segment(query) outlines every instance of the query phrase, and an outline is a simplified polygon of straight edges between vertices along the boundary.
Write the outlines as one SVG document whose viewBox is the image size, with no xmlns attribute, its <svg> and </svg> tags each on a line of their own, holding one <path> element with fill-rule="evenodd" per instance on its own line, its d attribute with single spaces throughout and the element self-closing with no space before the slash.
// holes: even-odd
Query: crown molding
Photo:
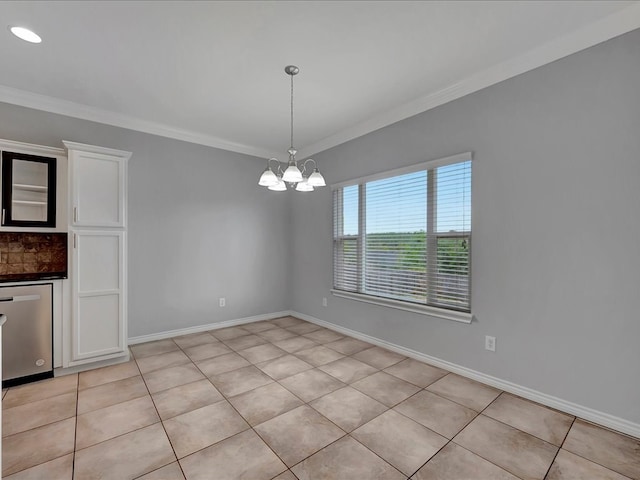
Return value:
<svg viewBox="0 0 640 480">
<path fill-rule="evenodd" d="M 298 154 L 299 158 L 308 157 L 392 124 L 413 116 L 539 67 L 629 32 L 640 27 L 640 1 L 628 7 L 511 59 L 474 74 L 459 82 L 448 86 L 438 91 L 419 98 L 330 136 L 304 148 Z"/>
<path fill-rule="evenodd" d="M 519 56 L 474 74 L 459 82 L 395 108 L 300 149 L 298 159 L 318 153 L 402 120 L 426 111 L 487 87 L 590 47 L 640 27 L 640 1 L 628 7 L 548 43 L 531 50 Z M 179 128 L 73 102 L 0 85 L 0 101 L 11 104 L 169 138 L 263 158 L 272 157 L 272 152 L 263 148 L 233 142 L 199 132 Z"/>
<path fill-rule="evenodd" d="M 0 85 L 0 102 L 11 104 L 85 120 L 183 141 L 235 152 L 258 157 L 269 157 L 269 150 L 233 142 L 198 132 L 178 128 L 118 113 L 48 96 Z"/>
</svg>

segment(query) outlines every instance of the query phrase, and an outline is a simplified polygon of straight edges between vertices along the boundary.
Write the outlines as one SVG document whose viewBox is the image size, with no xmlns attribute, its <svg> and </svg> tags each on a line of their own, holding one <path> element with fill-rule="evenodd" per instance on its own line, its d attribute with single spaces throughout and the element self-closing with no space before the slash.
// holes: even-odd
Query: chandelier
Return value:
<svg viewBox="0 0 640 480">
<path fill-rule="evenodd" d="M 321 187 L 326 186 L 325 179 L 319 171 L 315 161 L 311 158 L 304 161 L 300 161 L 300 166 L 295 157 L 297 151 L 293 145 L 294 112 L 293 105 L 294 98 L 293 77 L 299 73 L 299 68 L 293 65 L 285 66 L 284 72 L 291 77 L 291 127 L 290 146 L 288 150 L 289 159 L 287 168 L 283 170 L 281 162 L 275 158 L 270 158 L 267 162 L 267 166 L 259 180 L 258 185 L 264 186 L 273 191 L 287 191 L 287 184 L 297 191 L 306 192 L 313 191 L 315 187 Z M 313 163 L 313 171 L 306 166 L 310 163 Z"/>
</svg>

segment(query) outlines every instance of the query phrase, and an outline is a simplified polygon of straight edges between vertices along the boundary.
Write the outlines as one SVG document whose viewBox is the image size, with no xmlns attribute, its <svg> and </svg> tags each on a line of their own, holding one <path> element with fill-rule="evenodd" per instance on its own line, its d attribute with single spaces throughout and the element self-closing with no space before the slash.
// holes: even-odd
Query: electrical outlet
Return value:
<svg viewBox="0 0 640 480">
<path fill-rule="evenodd" d="M 226 299 L 224 297 L 220 297 L 219 300 L 219 307 L 225 307 L 226 305 Z"/>
<path fill-rule="evenodd" d="M 492 336 L 485 336 L 485 349 L 489 351 L 495 352 L 496 350 L 496 338 Z"/>
<path fill-rule="evenodd" d="M 322 301 L 322 305 L 323 307 L 327 307 L 327 298 L 325 297 L 323 297 Z"/>
</svg>

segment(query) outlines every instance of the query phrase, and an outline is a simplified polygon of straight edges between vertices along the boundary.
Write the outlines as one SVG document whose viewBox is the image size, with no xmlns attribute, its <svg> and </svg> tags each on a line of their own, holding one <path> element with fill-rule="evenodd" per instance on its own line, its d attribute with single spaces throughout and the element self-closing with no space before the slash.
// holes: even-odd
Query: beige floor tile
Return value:
<svg viewBox="0 0 640 480">
<path fill-rule="evenodd" d="M 2 417 L 2 436 L 4 437 L 45 425 L 60 421 L 75 416 L 76 412 L 76 402 L 77 394 L 73 392 L 68 393 L 20 405 L 10 408 L 3 408 Z"/>
<path fill-rule="evenodd" d="M 152 398 L 160 416 L 164 420 L 224 400 L 224 398 L 212 384 L 208 379 L 205 379 L 176 387 L 153 394 Z"/>
<path fill-rule="evenodd" d="M 379 415 L 388 409 L 386 406 L 376 401 L 359 391 L 347 386 L 317 399 L 310 403 L 310 405 L 345 431 L 350 432 Z"/>
<path fill-rule="evenodd" d="M 449 399 L 455 402 L 479 412 L 485 408 L 500 395 L 501 391 L 497 389 L 463 377 L 451 373 L 428 386 L 427 390 Z"/>
<path fill-rule="evenodd" d="M 407 476 L 411 475 L 415 472 L 447 443 L 447 439 L 441 436 L 412 420 L 396 412 L 389 410 L 352 432 L 352 436 Z"/>
<path fill-rule="evenodd" d="M 403 361 L 385 369 L 384 371 L 397 377 L 423 388 L 448 374 L 447 371 L 431 366 L 413 359 L 407 359 Z"/>
<path fill-rule="evenodd" d="M 306 323 L 308 323 L 294 317 L 289 316 L 287 317 L 282 317 L 277 319 L 271 320 L 271 323 L 278 326 L 278 327 L 285 328 Z"/>
<path fill-rule="evenodd" d="M 75 418 L 70 418 L 58 422 L 40 427 L 7 437 L 2 439 L 2 477 L 6 476 L 49 461 L 73 452 L 74 448 L 75 426 Z"/>
<path fill-rule="evenodd" d="M 255 364 L 276 358 L 286 355 L 287 352 L 271 344 L 264 344 L 255 346 L 242 350 L 238 351 L 239 354 L 253 364 Z"/>
<path fill-rule="evenodd" d="M 57 480 L 72 480 L 73 474 L 73 454 L 69 454 L 19 472 L 4 478 L 7 480 L 42 480 L 46 479 Z"/>
<path fill-rule="evenodd" d="M 326 364 L 344 357 L 345 356 L 333 350 L 320 345 L 311 348 L 298 351 L 296 351 L 295 355 L 308 363 L 317 367 Z"/>
<path fill-rule="evenodd" d="M 191 362 L 191 360 L 180 350 L 170 352 L 146 357 L 137 360 L 138 366 L 142 374 L 151 372 L 152 371 Z"/>
<path fill-rule="evenodd" d="M 352 358 L 354 358 L 378 369 L 383 369 L 389 367 L 406 359 L 407 357 L 399 354 L 376 346 L 375 347 L 363 350 L 353 355 Z"/>
<path fill-rule="evenodd" d="M 76 449 L 79 450 L 115 437 L 156 423 L 161 420 L 149 395 L 77 416 Z"/>
<path fill-rule="evenodd" d="M 352 386 L 358 390 L 366 394 L 389 407 L 391 407 L 403 401 L 418 392 L 420 388 L 410 383 L 384 372 L 378 372 L 353 383 Z"/>
<path fill-rule="evenodd" d="M 273 479 L 274 480 L 298 480 L 298 478 L 289 470 L 285 472 L 284 472 Z"/>
<path fill-rule="evenodd" d="M 148 394 L 148 390 L 141 376 L 136 376 L 116 381 L 79 391 L 78 396 L 78 409 L 77 414 L 81 414 L 144 396 Z"/>
<path fill-rule="evenodd" d="M 182 472 L 182 470 L 178 462 L 174 462 L 166 466 L 151 472 L 138 478 L 137 480 L 184 480 L 185 478 Z"/>
<path fill-rule="evenodd" d="M 293 410 L 267 421 L 254 428 L 262 438 L 288 466 L 292 466 L 346 434 L 331 422 L 306 404 Z"/>
<path fill-rule="evenodd" d="M 249 334 L 250 332 L 242 327 L 237 326 L 235 327 L 230 327 L 222 329 L 212 330 L 208 332 L 219 340 L 223 341 L 228 340 Z"/>
<path fill-rule="evenodd" d="M 276 382 L 249 391 L 237 396 L 229 398 L 229 401 L 250 425 L 254 426 L 295 408 L 303 404 L 303 402 L 286 389 Z"/>
<path fill-rule="evenodd" d="M 316 331 L 322 328 L 318 325 L 311 323 L 307 322 L 300 324 L 285 328 L 297 335 L 303 335 L 311 332 Z"/>
<path fill-rule="evenodd" d="M 397 411 L 445 437 L 451 439 L 465 427 L 478 414 L 473 410 L 469 409 L 444 398 L 436 395 L 427 391 L 421 391 L 393 408 Z"/>
<path fill-rule="evenodd" d="M 265 339 L 270 342 L 274 342 L 284 340 L 290 338 L 296 337 L 298 336 L 294 333 L 290 331 L 277 327 L 276 328 L 269 330 L 258 332 L 257 335 Z"/>
<path fill-rule="evenodd" d="M 276 346 L 290 353 L 293 353 L 302 350 L 310 348 L 317 345 L 317 343 L 307 338 L 301 336 L 297 336 L 283 340 L 273 342 Z"/>
<path fill-rule="evenodd" d="M 158 423 L 76 452 L 74 474 L 76 479 L 82 479 L 121 480 L 127 478 L 135 478 L 176 461 L 173 451 L 162 425 Z"/>
<path fill-rule="evenodd" d="M 260 322 L 255 322 L 243 325 L 244 329 L 252 333 L 256 333 L 265 331 L 271 329 L 278 327 L 267 321 L 262 321 Z"/>
<path fill-rule="evenodd" d="M 412 477 L 411 480 L 507 480 L 518 480 L 518 478 L 506 471 L 467 450 L 453 443 L 449 443 Z"/>
<path fill-rule="evenodd" d="M 183 349 L 192 361 L 196 362 L 230 353 L 233 351 L 231 349 L 221 342 L 216 343 L 211 343 L 199 345 Z"/>
<path fill-rule="evenodd" d="M 220 341 L 208 332 L 202 332 L 200 333 L 190 334 L 178 337 L 174 337 L 173 340 L 179 347 L 183 349 L 199 345 L 210 343 L 216 343 Z"/>
<path fill-rule="evenodd" d="M 280 472 L 286 471 L 286 467 L 278 458 L 252 430 L 248 430 L 225 440 L 180 460 L 183 469 L 189 480 L 234 480 L 242 479 L 253 480 L 270 480 Z"/>
<path fill-rule="evenodd" d="M 588 423 L 582 420 L 576 420 L 573 425 L 563 445 L 564 449 L 601 465 L 636 480 L 640 479 L 640 440 Z"/>
<path fill-rule="evenodd" d="M 179 349 L 178 345 L 171 339 L 164 339 L 162 340 L 154 341 L 131 346 L 130 348 L 136 360 L 149 356 L 157 355 L 177 350 Z"/>
<path fill-rule="evenodd" d="M 235 351 L 244 350 L 248 348 L 267 343 L 267 340 L 254 334 L 251 334 L 235 338 L 233 339 L 223 341 L 228 347 Z"/>
<path fill-rule="evenodd" d="M 273 379 L 254 366 L 250 366 L 217 375 L 210 377 L 215 386 L 227 397 L 234 396 L 267 384 L 273 382 Z"/>
<path fill-rule="evenodd" d="M 336 341 L 345 338 L 344 336 L 336 332 L 326 328 L 322 328 L 303 335 L 306 338 L 308 338 L 320 344 L 324 344 Z"/>
<path fill-rule="evenodd" d="M 287 355 L 257 364 L 256 366 L 269 376 L 276 380 L 279 380 L 313 368 L 313 366 L 292 355 Z"/>
<path fill-rule="evenodd" d="M 363 350 L 373 347 L 373 345 L 363 341 L 354 338 L 346 337 L 345 338 L 332 342 L 325 344 L 325 346 L 345 355 L 352 355 Z"/>
<path fill-rule="evenodd" d="M 238 369 L 243 367 L 250 366 L 250 364 L 245 358 L 234 352 L 198 362 L 196 362 L 197 367 L 208 377 Z"/>
<path fill-rule="evenodd" d="M 111 366 L 104 367 L 93 370 L 86 371 L 79 374 L 78 387 L 80 389 L 90 388 L 96 386 L 116 381 L 135 376 L 141 374 L 135 361 L 130 361 Z"/>
<path fill-rule="evenodd" d="M 350 357 L 346 357 L 317 368 L 337 378 L 345 383 L 352 383 L 376 372 L 377 369 Z"/>
<path fill-rule="evenodd" d="M 573 422 L 574 417 L 506 393 L 502 393 L 497 399 L 484 410 L 483 414 L 500 421 L 555 445 L 560 446 L 564 440 Z"/>
<path fill-rule="evenodd" d="M 345 386 L 345 384 L 337 379 L 317 369 L 305 371 L 296 375 L 281 380 L 280 383 L 286 388 L 304 401 L 309 402 L 326 394 L 336 390 Z"/>
<path fill-rule="evenodd" d="M 318 452 L 292 468 L 299 480 L 315 480 L 319 479 L 326 480 L 360 479 L 373 480 L 402 480 L 407 478 L 401 473 L 351 437 L 344 437 Z"/>
<path fill-rule="evenodd" d="M 624 476 L 565 450 L 561 449 L 555 459 L 545 479 L 546 480 L 582 480 L 587 479 L 610 480 L 628 480 L 629 477 Z"/>
<path fill-rule="evenodd" d="M 538 438 L 480 414 L 459 434 L 454 438 L 454 442 L 519 477 L 530 479 L 543 479 L 555 456 L 558 448 Z"/>
<path fill-rule="evenodd" d="M 76 391 L 78 383 L 78 374 L 73 374 L 54 378 L 10 388 L 3 399 L 2 404 L 2 408 L 9 408 L 28 403 Z"/>
<path fill-rule="evenodd" d="M 179 459 L 245 430 L 251 427 L 244 420 L 231 406 L 228 402 L 222 401 L 172 418 L 163 422 L 176 454 Z"/>
<path fill-rule="evenodd" d="M 154 371 L 144 375 L 143 376 L 150 393 L 157 393 L 157 392 L 206 378 L 194 364 L 185 364 Z"/>
</svg>

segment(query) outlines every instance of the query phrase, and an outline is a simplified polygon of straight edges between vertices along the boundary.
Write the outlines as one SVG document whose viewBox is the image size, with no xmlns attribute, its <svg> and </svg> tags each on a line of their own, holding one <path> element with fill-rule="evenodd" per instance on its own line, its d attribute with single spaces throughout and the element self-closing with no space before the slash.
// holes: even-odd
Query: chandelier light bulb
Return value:
<svg viewBox="0 0 640 480">
<path fill-rule="evenodd" d="M 290 164 L 288 168 L 284 171 L 283 180 L 288 183 L 297 183 L 302 181 L 303 177 L 301 172 L 298 167 L 294 164 Z"/>
<path fill-rule="evenodd" d="M 310 175 L 307 181 L 307 182 L 310 186 L 317 187 L 321 187 L 326 186 L 326 183 L 324 178 L 317 168 L 315 168 L 314 172 Z"/>
<path fill-rule="evenodd" d="M 258 185 L 267 187 L 277 185 L 279 182 L 278 178 L 274 172 L 268 167 L 267 167 L 261 176 L 259 180 Z"/>
</svg>

